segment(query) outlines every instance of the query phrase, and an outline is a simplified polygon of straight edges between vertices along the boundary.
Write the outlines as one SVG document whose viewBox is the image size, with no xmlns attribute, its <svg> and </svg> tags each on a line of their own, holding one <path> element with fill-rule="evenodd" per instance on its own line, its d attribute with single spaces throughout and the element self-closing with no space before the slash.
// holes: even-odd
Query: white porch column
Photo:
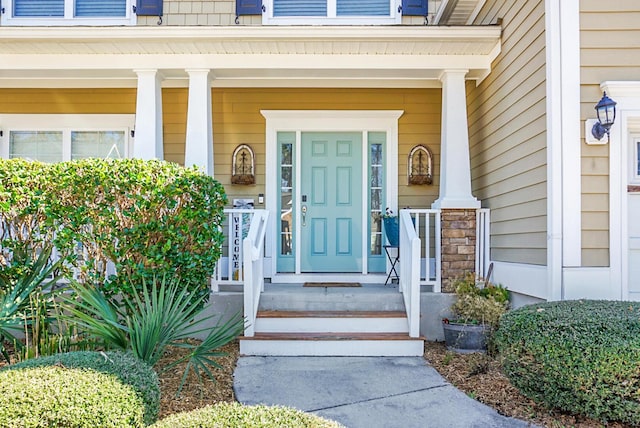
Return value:
<svg viewBox="0 0 640 428">
<path fill-rule="evenodd" d="M 471 184 L 469 144 L 465 84 L 465 76 L 468 70 L 445 70 L 440 77 L 442 84 L 442 110 L 440 179 L 439 198 L 432 204 L 432 208 L 480 208 L 480 202 L 471 194 Z"/>
<path fill-rule="evenodd" d="M 146 69 L 142 70 L 134 70 L 138 76 L 135 129 L 135 137 L 133 148 L 133 157 L 146 160 L 151 159 L 163 159 L 162 105 L 161 82 L 162 78 L 156 69 Z"/>
<path fill-rule="evenodd" d="M 211 103 L 211 87 L 209 77 L 210 69 L 192 69 L 186 70 L 189 75 L 189 83 L 188 106 L 186 138 L 185 153 L 185 166 L 191 166 L 195 165 L 199 167 L 207 174 L 213 176 L 213 149 L 212 126 Z"/>
</svg>

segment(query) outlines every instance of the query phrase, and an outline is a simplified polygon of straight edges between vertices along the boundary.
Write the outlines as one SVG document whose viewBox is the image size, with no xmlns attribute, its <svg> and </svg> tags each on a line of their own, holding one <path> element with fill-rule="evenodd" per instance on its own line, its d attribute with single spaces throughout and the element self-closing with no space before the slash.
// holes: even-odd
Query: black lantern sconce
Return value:
<svg viewBox="0 0 640 428">
<path fill-rule="evenodd" d="M 408 184 L 413 185 L 429 185 L 433 183 L 432 170 L 432 155 L 429 149 L 423 145 L 417 145 L 410 151 L 408 159 Z"/>
<path fill-rule="evenodd" d="M 609 98 L 604 91 L 603 96 L 595 107 L 597 114 L 597 122 L 592 126 L 591 132 L 594 138 L 601 140 L 606 133 L 607 136 L 607 141 L 609 141 L 610 128 L 614 124 L 616 113 L 616 102 Z"/>
<path fill-rule="evenodd" d="M 255 156 L 253 151 L 250 146 L 243 144 L 240 145 L 234 150 L 232 162 L 232 173 L 231 184 L 250 185 L 255 184 Z"/>
</svg>

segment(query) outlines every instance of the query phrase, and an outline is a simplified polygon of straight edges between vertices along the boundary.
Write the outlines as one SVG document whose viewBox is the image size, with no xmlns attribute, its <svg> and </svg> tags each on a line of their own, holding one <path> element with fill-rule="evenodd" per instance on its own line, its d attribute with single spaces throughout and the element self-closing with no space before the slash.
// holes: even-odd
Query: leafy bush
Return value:
<svg viewBox="0 0 640 428">
<path fill-rule="evenodd" d="M 16 276 L 22 267 L 11 262 L 15 253 L 26 252 L 37 253 L 44 242 L 53 241 L 61 256 L 81 269 L 81 281 L 106 285 L 107 292 L 132 294 L 139 291 L 143 280 L 159 274 L 178 275 L 190 290 L 208 297 L 208 281 L 221 252 L 223 210 L 226 200 L 223 188 L 217 181 L 193 168 L 184 168 L 175 164 L 159 161 L 95 159 L 48 164 L 14 159 L 0 161 L 0 270 Z M 107 276 L 108 261 L 115 264 L 115 275 Z"/>
<path fill-rule="evenodd" d="M 35 426 L 98 427 L 136 427 L 152 424 L 158 417 L 160 392 L 157 375 L 151 368 L 131 355 L 119 353 L 77 352 L 34 359 L 10 366 L 0 371 L 0 426 L 12 427 Z"/>
<path fill-rule="evenodd" d="M 619 421 L 640 426 L 640 302 L 589 301 L 581 300 L 537 304 L 511 311 L 502 317 L 495 339 L 503 361 L 504 372 L 515 386 L 532 399 L 547 406 L 578 414 L 582 414 L 603 421 Z"/>
<path fill-rule="evenodd" d="M 280 406 L 267 406 L 263 405 L 253 406 L 245 406 L 238 403 L 219 403 L 215 405 L 206 407 L 189 412 L 185 412 L 172 415 L 154 424 L 153 428 L 234 428 L 238 427 L 249 428 L 276 428 L 285 427 L 308 428 L 338 428 L 343 426 L 335 422 L 297 410 Z"/>
<path fill-rule="evenodd" d="M 500 318 L 507 310 L 509 306 L 509 292 L 502 286 L 491 283 L 486 284 L 482 281 L 478 280 L 472 272 L 455 280 L 453 284 L 457 299 L 451 307 L 452 311 L 456 317 L 452 322 L 468 324 L 488 324 L 496 328 Z"/>
<path fill-rule="evenodd" d="M 53 184 L 49 179 L 49 165 L 36 162 L 30 162 L 20 159 L 7 160 L 0 158 L 0 274 L 4 275 L 7 280 L 14 280 L 24 274 L 27 268 L 21 261 L 33 260 L 42 248 L 44 243 L 52 241 L 54 230 L 48 222 L 49 218 L 47 213 L 50 190 Z"/>
<path fill-rule="evenodd" d="M 128 386 L 134 393 L 126 392 L 127 397 L 125 405 L 137 413 L 140 406 L 145 424 L 151 424 L 156 420 L 159 412 L 160 394 L 159 383 L 157 375 L 148 365 L 128 353 L 116 352 L 71 352 L 40 358 L 32 359 L 6 367 L 4 371 L 14 371 L 19 372 L 28 369 L 51 367 L 58 367 L 66 370 L 54 376 L 49 371 L 45 377 L 55 383 L 56 387 L 51 387 L 56 395 L 78 395 L 69 393 L 76 390 L 81 397 L 69 397 L 67 404 L 78 403 L 84 393 L 91 394 L 91 399 L 102 400 L 101 396 L 111 394 L 105 391 L 92 389 L 90 383 L 94 383 L 97 387 L 103 380 L 108 379 L 109 388 L 118 383 Z M 55 398 L 46 399 L 49 388 L 45 386 L 42 392 L 30 391 L 24 394 L 24 401 L 20 405 L 26 406 L 38 400 L 41 395 L 43 401 L 51 401 Z M 56 380 L 56 376 L 64 378 L 68 376 L 73 377 L 75 383 L 78 377 L 82 378 L 87 373 L 93 373 L 91 382 L 87 385 L 82 382 L 77 387 L 62 380 Z M 39 379 L 40 372 L 30 371 L 28 375 L 8 375 L 0 370 L 0 375 L 7 376 L 20 376 L 25 382 L 29 382 L 28 378 Z M 57 408 L 54 403 L 43 404 L 42 412 L 53 411 Z M 32 380 L 38 383 L 42 388 L 41 380 Z M 100 423 L 86 426 L 102 426 Z M 97 412 L 102 412 L 101 407 L 97 407 Z M 87 401 L 87 406 L 94 406 Z M 0 380 L 1 389 L 4 382 Z M 122 389 L 116 385 L 116 390 Z M 113 406 L 118 403 L 108 403 Z M 16 387 L 17 394 L 20 388 Z M 12 412 L 8 411 L 9 417 Z"/>
</svg>

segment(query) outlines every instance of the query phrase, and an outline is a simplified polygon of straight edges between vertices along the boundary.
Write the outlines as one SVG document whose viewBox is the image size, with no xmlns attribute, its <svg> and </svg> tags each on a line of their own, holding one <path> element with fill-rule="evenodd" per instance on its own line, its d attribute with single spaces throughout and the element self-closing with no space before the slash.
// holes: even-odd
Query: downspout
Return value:
<svg viewBox="0 0 640 428">
<path fill-rule="evenodd" d="M 562 220 L 563 216 L 562 207 L 562 177 L 562 144 L 561 71 L 560 26 L 560 0 L 545 0 L 546 73 L 546 111 L 547 133 L 547 300 L 551 301 L 563 299 L 562 278 Z"/>
</svg>

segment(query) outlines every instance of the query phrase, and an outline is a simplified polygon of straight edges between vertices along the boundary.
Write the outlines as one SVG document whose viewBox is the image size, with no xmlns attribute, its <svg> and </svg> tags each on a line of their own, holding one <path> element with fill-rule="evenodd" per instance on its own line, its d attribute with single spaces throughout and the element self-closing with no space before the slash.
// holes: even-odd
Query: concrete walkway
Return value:
<svg viewBox="0 0 640 428">
<path fill-rule="evenodd" d="M 237 400 L 244 404 L 277 404 L 292 407 L 337 421 L 349 428 L 403 428 L 444 427 L 449 428 L 494 427 L 507 428 L 532 426 L 525 422 L 502 416 L 490 408 L 472 399 L 446 382 L 422 357 L 240 357 L 235 371 L 234 388 Z"/>
</svg>

